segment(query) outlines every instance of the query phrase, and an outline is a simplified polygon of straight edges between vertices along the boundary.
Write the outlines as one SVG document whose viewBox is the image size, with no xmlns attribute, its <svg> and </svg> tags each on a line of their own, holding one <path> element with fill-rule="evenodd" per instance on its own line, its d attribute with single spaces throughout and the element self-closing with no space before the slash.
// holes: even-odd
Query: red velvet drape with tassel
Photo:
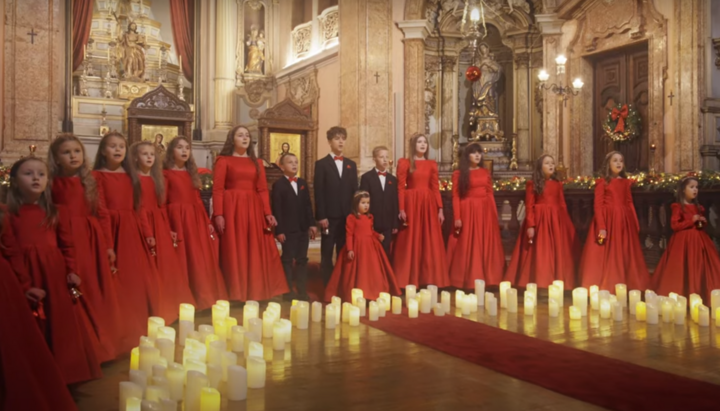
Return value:
<svg viewBox="0 0 720 411">
<path fill-rule="evenodd" d="M 185 78 L 192 82 L 193 78 L 194 46 L 194 0 L 170 0 L 170 10 L 173 36 L 177 52 L 182 58 L 182 70 Z"/>
<path fill-rule="evenodd" d="M 73 41 L 73 71 L 77 70 L 83 62 L 84 56 L 84 47 L 88 41 L 91 28 L 93 8 L 94 0 L 73 0 L 73 25 L 72 29 Z"/>
</svg>

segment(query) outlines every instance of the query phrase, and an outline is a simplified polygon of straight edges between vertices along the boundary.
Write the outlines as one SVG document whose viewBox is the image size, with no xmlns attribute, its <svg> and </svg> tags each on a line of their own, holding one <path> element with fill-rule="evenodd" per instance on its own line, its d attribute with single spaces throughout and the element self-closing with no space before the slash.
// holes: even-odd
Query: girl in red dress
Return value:
<svg viewBox="0 0 720 411">
<path fill-rule="evenodd" d="M 199 310 L 210 308 L 218 299 L 227 300 L 227 293 L 217 260 L 217 242 L 206 211 L 200 197 L 200 180 L 196 163 L 193 157 L 190 141 L 185 136 L 177 136 L 169 143 L 164 162 L 164 175 L 166 180 L 167 206 L 171 229 L 176 233 L 181 264 L 183 265 L 183 272 L 187 273 L 189 283 Z"/>
<path fill-rule="evenodd" d="M 221 236 L 220 249 L 221 268 L 229 291 L 229 299 L 242 301 L 253 300 L 265 300 L 288 292 L 288 286 L 272 230 L 278 224 L 271 212 L 266 177 L 262 161 L 257 159 L 252 148 L 249 130 L 242 126 L 236 126 L 229 132 L 224 146 L 218 157 L 214 168 L 213 189 L 213 213 L 216 225 Z"/>
<path fill-rule="evenodd" d="M 487 285 L 496 285 L 501 282 L 505 265 L 505 258 L 501 240 L 496 203 L 494 198 L 492 177 L 488 171 L 482 167 L 482 147 L 476 143 L 471 143 L 464 148 L 460 160 L 460 169 L 453 172 L 452 178 L 454 224 L 455 230 L 448 240 L 447 252 L 451 285 L 461 289 L 473 289 L 475 279 L 484 279 Z"/>
<path fill-rule="evenodd" d="M 376 300 L 381 292 L 387 292 L 393 295 L 400 295 L 400 290 L 396 282 L 392 268 L 387 258 L 382 245 L 384 236 L 374 231 L 373 226 L 373 217 L 369 214 L 370 196 L 367 191 L 358 191 L 354 196 L 352 206 L 352 214 L 346 218 L 346 243 L 340 253 L 325 292 L 325 301 L 330 301 L 333 296 L 338 296 L 344 301 L 351 302 L 351 289 L 356 288 L 362 289 L 366 300 Z"/>
<path fill-rule="evenodd" d="M 639 224 L 633 202 L 631 191 L 632 180 L 628 179 L 624 166 L 624 157 L 620 152 L 612 151 L 606 155 L 601 171 L 602 177 L 596 181 L 594 207 L 594 217 L 590 226 L 580 265 L 581 285 L 585 287 L 596 285 L 605 290 L 614 290 L 615 284 L 624 283 L 630 289 L 645 290 L 649 282 L 649 276 L 639 239 Z"/>
<path fill-rule="evenodd" d="M 436 161 L 426 159 L 429 146 L 427 138 L 421 134 L 414 134 L 410 141 L 411 152 L 410 159 L 399 159 L 398 164 L 398 189 L 400 216 L 404 226 L 397 235 L 393 259 L 393 265 L 398 285 L 402 288 L 409 284 L 420 286 L 432 284 L 442 288 L 450 285 L 447 269 L 441 225 L 444 221 L 443 206 L 439 190 L 438 170 Z"/>
<path fill-rule="evenodd" d="M 127 338 L 121 342 L 121 352 L 128 351 L 137 345 L 138 338 L 146 333 L 148 315 L 159 312 L 159 293 L 157 287 L 158 274 L 151 259 L 149 247 L 155 247 L 155 241 L 143 213 L 140 212 L 141 190 L 139 179 L 127 158 L 127 142 L 123 135 L 117 132 L 110 132 L 101 139 L 95 161 L 93 174 L 97 182 L 100 200 L 107 208 L 109 218 L 100 219 L 114 249 L 116 256 L 118 295 L 125 323 L 128 328 Z"/>
<path fill-rule="evenodd" d="M 140 179 L 142 191 L 142 200 L 141 207 L 150 229 L 150 236 L 155 239 L 155 247 L 151 250 L 159 273 L 158 286 L 161 291 L 160 307 L 157 315 L 165 319 L 166 325 L 174 322 L 178 317 L 180 303 L 196 304 L 189 287 L 187 277 L 187 273 L 183 271 L 185 267 L 180 262 L 180 255 L 178 251 L 177 234 L 171 231 L 169 219 L 165 206 L 165 184 L 161 164 L 156 158 L 156 146 L 147 140 L 132 145 L 130 151 L 131 165 L 136 171 Z"/>
<path fill-rule="evenodd" d="M 0 336 L 6 336 L 0 339 L 0 388 L 0 411 L 30 410 L 39 411 L 73 411 L 77 409 L 66 387 L 61 374 L 29 308 L 28 303 L 39 308 L 44 302 L 45 290 L 34 288 L 23 264 L 23 259 L 9 225 L 7 210 L 0 205 L 0 313 Z"/>
<path fill-rule="evenodd" d="M 713 242 L 703 229 L 708 223 L 704 214 L 705 210 L 698 202 L 698 180 L 694 177 L 690 176 L 682 179 L 676 192 L 676 202 L 672 204 L 671 228 L 676 232 L 670 239 L 669 244 L 662 257 L 654 273 L 652 288 L 660 295 L 668 295 L 671 291 L 686 296 L 692 293 L 700 294 L 705 301 L 711 301 L 710 293 L 713 289 L 720 288 L 720 258 Z"/>
<path fill-rule="evenodd" d="M 99 201 L 97 184 L 86 159 L 84 146 L 74 134 L 61 134 L 51 144 L 48 156 L 48 166 L 50 170 L 52 194 L 54 203 L 63 207 L 69 214 L 69 230 L 72 236 L 76 257 L 76 265 L 78 274 L 83 280 L 84 297 L 82 301 L 86 307 L 102 350 L 100 357 L 101 363 L 113 359 L 120 353 L 118 343 L 123 337 L 123 324 L 116 288 L 116 280 L 111 273 L 111 264 L 114 264 L 115 254 L 110 246 L 111 240 L 102 229 L 99 217 L 107 219 L 107 209 Z"/>
<path fill-rule="evenodd" d="M 66 384 L 79 382 L 102 377 L 98 358 L 99 346 L 86 312 L 71 294 L 71 289 L 77 289 L 82 281 L 76 274 L 72 237 L 68 230 L 67 213 L 61 212 L 53 205 L 51 193 L 48 183 L 48 169 L 43 161 L 34 157 L 26 157 L 15 163 L 10 172 L 10 190 L 7 197 L 10 220 L 9 225 L 31 279 L 32 286 L 46 291 L 47 296 L 44 302 L 44 310 L 47 316 L 44 333 Z"/>
<path fill-rule="evenodd" d="M 538 287 L 547 288 L 555 280 L 562 280 L 567 287 L 574 288 L 577 259 L 580 249 L 574 226 L 568 213 L 563 191 L 563 184 L 558 179 L 555 172 L 555 161 L 551 155 L 542 155 L 536 162 L 532 180 L 526 182 L 525 213 L 526 213 L 505 279 L 522 288 L 529 283 L 536 283 Z"/>
</svg>

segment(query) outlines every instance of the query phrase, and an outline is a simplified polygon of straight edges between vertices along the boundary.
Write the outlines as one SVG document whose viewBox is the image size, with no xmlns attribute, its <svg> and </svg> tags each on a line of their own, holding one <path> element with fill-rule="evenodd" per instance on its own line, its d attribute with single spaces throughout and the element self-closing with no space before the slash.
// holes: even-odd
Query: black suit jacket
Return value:
<svg viewBox="0 0 720 411">
<path fill-rule="evenodd" d="M 316 220 L 322 220 L 327 218 L 334 219 L 345 219 L 351 212 L 352 200 L 358 186 L 357 167 L 355 162 L 347 158 L 343 159 L 343 166 L 342 179 L 338 173 L 337 167 L 332 156 L 326 156 L 316 161 L 314 179 L 315 209 Z"/>
<path fill-rule="evenodd" d="M 386 177 L 385 189 L 383 190 L 381 182 L 376 170 L 372 169 L 362 175 L 360 183 L 360 189 L 369 192 L 370 196 L 370 214 L 373 215 L 375 232 L 383 232 L 392 229 L 398 228 L 398 217 L 399 211 L 397 186 L 398 182 L 396 177 L 388 173 Z"/>
<path fill-rule="evenodd" d="M 289 180 L 284 175 L 274 183 L 272 187 L 272 212 L 276 219 L 278 224 L 275 230 L 275 235 L 302 232 L 306 231 L 315 224 L 313 217 L 309 189 L 306 181 L 299 177 L 297 181 L 298 192 L 297 196 Z"/>
</svg>

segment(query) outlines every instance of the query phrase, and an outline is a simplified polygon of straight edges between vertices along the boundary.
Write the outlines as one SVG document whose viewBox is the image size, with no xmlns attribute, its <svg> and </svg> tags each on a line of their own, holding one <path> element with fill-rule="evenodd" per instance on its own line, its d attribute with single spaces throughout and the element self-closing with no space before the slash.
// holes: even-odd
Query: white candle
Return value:
<svg viewBox="0 0 720 411">
<path fill-rule="evenodd" d="M 152 375 L 152 366 L 158 363 L 158 360 L 160 356 L 160 352 L 157 348 L 151 347 L 143 347 L 145 346 L 139 348 L 139 370 L 141 370 L 148 376 Z"/>
<path fill-rule="evenodd" d="M 142 398 L 143 396 L 144 388 L 141 386 L 132 382 L 127 381 L 123 381 L 119 383 L 119 410 L 126 410 L 127 402 L 128 398 Z"/>
<path fill-rule="evenodd" d="M 431 312 L 432 303 L 432 299 L 431 294 L 428 290 L 424 289 L 420 291 L 420 312 L 427 314 Z"/>
<path fill-rule="evenodd" d="M 384 299 L 386 303 L 386 310 L 389 310 L 389 305 L 391 301 L 391 296 L 389 293 L 385 292 L 380 292 L 377 300 L 375 301 L 379 301 L 380 299 Z"/>
<path fill-rule="evenodd" d="M 623 313 L 624 309 L 622 305 L 619 301 L 617 301 L 612 304 L 612 313 L 614 321 L 623 321 Z"/>
<path fill-rule="evenodd" d="M 152 339 L 146 336 L 141 336 L 139 340 L 139 347 L 153 347 L 155 346 L 154 339 Z"/>
<path fill-rule="evenodd" d="M 214 334 L 210 334 L 205 337 L 205 342 L 207 350 L 209 351 L 210 344 L 211 342 L 220 340 L 220 338 L 218 335 Z"/>
<path fill-rule="evenodd" d="M 392 313 L 395 314 L 401 314 L 402 310 L 402 299 L 399 297 L 392 297 Z"/>
<path fill-rule="evenodd" d="M 336 311 L 334 305 L 331 304 L 326 306 L 325 311 L 325 328 L 328 329 L 334 329 L 336 325 Z"/>
<path fill-rule="evenodd" d="M 278 317 L 273 311 L 266 310 L 263 314 L 263 338 L 272 338 L 273 334 L 273 324 L 277 321 Z"/>
<path fill-rule="evenodd" d="M 200 341 L 202 342 L 206 341 L 207 336 L 210 335 L 215 334 L 214 329 L 214 327 L 210 325 L 201 325 L 197 328 L 200 333 L 201 337 L 200 336 Z"/>
<path fill-rule="evenodd" d="M 501 308 L 507 308 L 507 300 L 506 291 L 511 288 L 511 282 L 509 281 L 502 281 L 499 285 L 500 309 Z"/>
<path fill-rule="evenodd" d="M 186 411 L 200 411 L 200 403 L 201 389 L 209 386 L 209 379 L 205 374 L 195 370 L 187 371 L 187 385 L 185 395 L 184 406 Z"/>
<path fill-rule="evenodd" d="M 710 319 L 709 308 L 706 306 L 702 304 L 698 306 L 698 325 L 704 327 L 710 326 L 709 325 Z"/>
<path fill-rule="evenodd" d="M 359 307 L 355 306 L 350 306 L 349 311 L 348 322 L 350 326 L 355 327 L 359 325 L 360 309 Z"/>
<path fill-rule="evenodd" d="M 677 325 L 684 325 L 685 321 L 686 313 L 686 309 L 682 302 L 678 301 L 675 304 L 674 309 L 674 313 L 673 317 L 674 319 L 674 323 Z"/>
<path fill-rule="evenodd" d="M 264 348 L 262 344 L 262 343 L 254 341 L 250 342 L 247 350 L 246 351 L 246 358 L 255 357 L 260 358 L 264 358 Z"/>
<path fill-rule="evenodd" d="M 312 322 L 321 322 L 322 320 L 322 314 L 323 306 L 321 302 L 312 302 Z"/>
<path fill-rule="evenodd" d="M 238 353 L 244 351 L 244 338 L 245 330 L 243 326 L 233 326 L 231 332 L 231 347 L 233 352 Z"/>
<path fill-rule="evenodd" d="M 603 319 L 610 319 L 611 317 L 611 305 L 609 300 L 603 300 L 600 304 L 600 317 Z"/>
<path fill-rule="evenodd" d="M 156 346 L 159 351 L 159 355 L 164 358 L 169 362 L 173 362 L 175 358 L 175 346 L 174 342 L 169 339 L 164 338 L 156 339 Z"/>
<path fill-rule="evenodd" d="M 408 317 L 411 318 L 417 318 L 418 316 L 418 304 L 417 300 L 413 298 L 414 299 L 411 299 L 407 300 L 408 310 Z"/>
<path fill-rule="evenodd" d="M 300 301 L 298 304 L 298 320 L 297 329 L 307 329 L 308 327 L 310 311 L 310 304 L 306 301 Z"/>
<path fill-rule="evenodd" d="M 618 283 L 620 284 L 616 284 L 615 288 L 617 300 L 621 303 L 622 307 L 626 307 L 628 303 L 627 300 L 627 286 L 626 284 Z"/>
<path fill-rule="evenodd" d="M 183 399 L 184 394 L 184 390 L 185 370 L 183 366 L 179 364 L 175 363 L 171 363 L 168 367 L 166 371 L 166 377 L 168 381 L 169 385 L 169 390 L 170 398 L 175 401 L 179 401 Z"/>
<path fill-rule="evenodd" d="M 369 321 L 378 321 L 378 316 L 379 318 L 378 311 L 378 306 L 377 302 L 373 301 L 372 300 L 369 304 Z"/>
<path fill-rule="evenodd" d="M 214 388 L 210 388 L 206 387 L 201 389 L 200 411 L 220 411 L 221 399 L 220 393 Z"/>
<path fill-rule="evenodd" d="M 248 327 L 247 329 L 251 332 L 256 334 L 262 338 L 263 332 L 263 320 L 259 318 L 250 318 L 247 323 L 246 323 Z"/>
<path fill-rule="evenodd" d="M 489 300 L 486 295 L 486 302 L 485 302 L 487 310 L 489 316 L 497 316 L 497 299 L 493 296 Z"/>
<path fill-rule="evenodd" d="M 471 312 L 471 307 L 472 303 L 471 299 L 469 295 L 463 295 L 461 299 L 459 305 L 460 303 L 459 307 L 463 316 L 468 316 Z"/>
<path fill-rule="evenodd" d="M 407 285 L 405 289 L 406 302 L 406 306 L 408 300 L 413 299 L 415 298 L 417 289 L 415 285 Z"/>
<path fill-rule="evenodd" d="M 216 304 L 212 306 L 212 321 L 213 323 L 218 320 L 222 320 L 226 319 L 229 315 L 229 308 L 228 306 Z"/>
<path fill-rule="evenodd" d="M 126 399 L 126 408 L 122 409 L 125 411 L 140 411 L 142 410 L 141 406 L 142 402 L 141 398 L 135 397 L 131 397 Z"/>
<path fill-rule="evenodd" d="M 477 297 L 477 305 L 480 306 L 484 306 L 485 302 L 483 301 L 485 301 L 484 296 L 485 298 L 485 281 L 481 279 L 477 279 L 474 281 L 475 289 L 475 294 Z"/>
<path fill-rule="evenodd" d="M 509 288 L 506 292 L 506 299 L 507 309 L 509 313 L 516 313 L 518 308 L 517 289 L 513 288 Z"/>
<path fill-rule="evenodd" d="M 139 368 L 139 347 L 136 347 L 131 350 L 131 356 L 130 365 L 129 369 L 134 370 L 140 369 Z"/>
<path fill-rule="evenodd" d="M 228 367 L 233 365 L 237 365 L 238 357 L 236 353 L 232 352 L 226 352 L 222 354 L 221 364 L 222 370 L 222 381 L 227 382 L 228 378 Z"/>
<path fill-rule="evenodd" d="M 355 301 L 357 301 L 357 305 L 356 305 L 359 309 L 359 316 L 362 317 L 366 316 L 367 302 L 364 297 L 360 297 Z"/>
<path fill-rule="evenodd" d="M 467 298 L 466 304 L 469 303 L 470 305 L 469 309 L 470 309 L 471 314 L 473 312 L 477 312 L 479 307 L 478 302 L 478 296 L 474 294 L 469 294 L 466 296 L 466 300 Z"/>
<path fill-rule="evenodd" d="M 572 292 L 573 305 L 581 309 L 581 316 L 587 316 L 588 296 L 588 289 L 581 287 L 576 287 Z"/>
<path fill-rule="evenodd" d="M 590 293 L 590 301 L 591 309 L 595 311 L 599 310 L 600 306 L 599 299 L 599 291 L 593 291 L 591 292 Z"/>
<path fill-rule="evenodd" d="M 673 322 L 674 307 L 674 303 L 675 303 L 672 299 L 668 298 L 662 302 L 661 306 L 663 323 L 669 323 Z"/>
<path fill-rule="evenodd" d="M 286 319 L 279 319 L 278 321 L 281 323 L 285 330 L 285 342 L 286 344 L 291 343 L 292 339 L 292 325 L 290 321 Z"/>
<path fill-rule="evenodd" d="M 582 319 L 582 314 L 580 308 L 575 306 L 570 306 L 569 309 L 569 315 L 571 320 L 578 320 Z"/>
<path fill-rule="evenodd" d="M 353 288 L 351 291 L 351 302 L 352 306 L 357 304 L 357 299 L 363 297 L 364 297 L 363 290 L 358 288 Z"/>
<path fill-rule="evenodd" d="M 182 303 L 179 307 L 179 317 L 180 321 L 188 321 L 194 323 L 195 313 L 195 307 L 191 304 Z"/>
<path fill-rule="evenodd" d="M 564 282 L 560 280 L 554 280 L 552 285 L 556 285 L 558 288 L 557 287 L 558 293 L 558 303 L 559 307 L 563 307 L 564 305 Z"/>
<path fill-rule="evenodd" d="M 147 335 L 150 339 L 154 341 L 157 337 L 157 332 L 158 328 L 165 326 L 165 322 L 163 318 L 159 317 L 149 317 L 147 324 Z"/>
<path fill-rule="evenodd" d="M 207 355 L 208 364 L 213 364 L 220 365 L 221 363 L 222 354 L 227 351 L 227 344 L 225 340 L 216 340 L 218 341 L 213 341 L 209 343 Z"/>
<path fill-rule="evenodd" d="M 233 401 L 239 401 L 247 399 L 247 390 L 248 386 L 247 379 L 247 372 L 244 367 L 236 365 L 232 365 L 228 367 L 227 396 L 228 400 Z"/>
<path fill-rule="evenodd" d="M 438 303 L 438 287 L 435 285 L 428 285 L 426 288 L 429 293 L 430 291 L 431 303 L 431 307 Z"/>
<path fill-rule="evenodd" d="M 387 309 L 388 309 L 389 305 L 390 299 L 386 299 L 383 297 L 381 297 L 377 299 L 378 313 L 379 317 L 385 317 Z M 382 292 L 381 295 L 383 294 Z"/>
<path fill-rule="evenodd" d="M 658 311 L 658 309 L 656 305 L 651 303 L 646 303 L 646 322 L 649 324 L 658 324 L 659 320 Z"/>
<path fill-rule="evenodd" d="M 253 389 L 262 388 L 265 386 L 266 370 L 266 363 L 262 357 L 257 357 L 251 356 L 247 360 L 248 388 L 255 388 Z"/>
<path fill-rule="evenodd" d="M 349 311 L 352 304 L 347 302 L 344 302 L 342 306 L 342 323 L 348 323 L 349 321 Z"/>
<path fill-rule="evenodd" d="M 678 295 L 677 298 L 677 302 L 683 305 L 683 309 L 685 312 L 684 316 L 686 316 L 688 304 L 688 301 L 686 297 Z"/>
<path fill-rule="evenodd" d="M 549 285 L 548 289 L 549 301 L 555 301 L 555 303 L 559 306 L 557 307 L 562 307 L 561 297 L 559 296 L 561 295 L 559 287 L 557 285 L 551 284 L 553 285 Z"/>
<path fill-rule="evenodd" d="M 159 364 L 157 364 L 153 366 L 152 377 L 166 377 L 167 367 L 167 366 Z M 158 384 L 152 384 L 155 385 L 160 385 Z"/>
<path fill-rule="evenodd" d="M 629 311 L 631 315 L 635 315 L 636 313 L 637 301 L 638 303 L 641 299 L 641 292 L 638 290 L 631 290 L 629 293 L 629 300 L 628 305 Z"/>
<path fill-rule="evenodd" d="M 159 402 L 161 398 L 165 398 L 169 397 L 169 392 L 165 389 L 161 387 L 155 386 L 147 386 L 145 393 L 145 399 L 155 402 Z"/>
<path fill-rule="evenodd" d="M 243 326 L 248 327 L 248 321 L 252 318 L 257 318 L 259 313 L 259 308 L 256 301 L 254 305 L 250 303 L 254 301 L 247 301 L 243 309 Z"/>
<path fill-rule="evenodd" d="M 527 316 L 533 316 L 535 313 L 535 300 L 533 296 L 532 295 L 525 295 L 524 300 L 524 314 Z M 527 290 L 526 293 L 527 294 Z"/>
<path fill-rule="evenodd" d="M 140 370 L 129 370 L 129 381 L 134 383 L 142 387 L 143 391 L 147 385 L 148 377 L 148 376 L 144 371 Z"/>
<path fill-rule="evenodd" d="M 441 317 L 445 315 L 445 312 L 442 304 L 438 303 L 433 307 L 433 312 L 435 316 L 439 316 Z"/>
<path fill-rule="evenodd" d="M 549 299 L 549 316 L 552 317 L 557 317 L 559 314 L 559 306 L 556 300 L 554 299 Z"/>
<path fill-rule="evenodd" d="M 446 291 L 442 291 L 441 294 L 441 303 L 443 307 L 443 311 L 446 312 L 450 312 L 451 304 L 451 296 L 450 292 Z"/>
<path fill-rule="evenodd" d="M 527 285 L 526 283 L 526 288 L 524 296 L 532 296 L 532 297 L 536 302 L 537 300 L 537 284 L 535 283 L 528 283 Z"/>
<path fill-rule="evenodd" d="M 720 289 L 713 289 L 711 292 L 711 306 L 710 306 L 712 318 L 716 318 L 716 312 L 718 307 L 720 307 Z"/>
<path fill-rule="evenodd" d="M 213 321 L 213 325 L 215 333 L 220 339 L 224 341 L 227 340 L 227 324 L 225 319 L 218 319 Z"/>
<path fill-rule="evenodd" d="M 286 331 L 284 326 L 280 321 L 276 321 L 273 326 L 273 337 L 272 335 L 273 343 L 273 349 L 277 351 L 285 350 L 285 335 Z"/>
<path fill-rule="evenodd" d="M 179 343 L 180 347 L 185 345 L 185 341 L 189 333 L 193 331 L 194 323 L 190 321 L 184 320 L 180 320 L 179 325 L 179 337 L 178 335 Z"/>
<path fill-rule="evenodd" d="M 170 340 L 174 343 L 176 339 L 176 332 L 174 328 L 168 327 L 162 326 L 164 327 L 159 327 L 156 332 L 156 339 L 168 339 Z"/>
<path fill-rule="evenodd" d="M 715 323 L 716 327 L 720 327 L 720 307 L 719 307 L 715 309 Z"/>
<path fill-rule="evenodd" d="M 646 321 L 647 317 L 647 310 L 646 303 L 641 301 L 639 301 L 635 303 L 635 316 L 637 321 Z"/>
</svg>

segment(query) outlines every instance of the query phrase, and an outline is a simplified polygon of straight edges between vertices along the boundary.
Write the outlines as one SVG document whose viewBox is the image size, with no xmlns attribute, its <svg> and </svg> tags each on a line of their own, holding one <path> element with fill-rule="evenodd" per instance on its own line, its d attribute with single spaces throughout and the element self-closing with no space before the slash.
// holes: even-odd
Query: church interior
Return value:
<svg viewBox="0 0 720 411">
<path fill-rule="evenodd" d="M 0 321 L 0 411 L 78 411 L 409 410 L 720 410 L 720 0 L 2 0 L 0 219 L 25 251 L 17 187 L 27 158 L 41 159 L 53 181 L 58 157 L 53 141 L 77 141 L 90 171 L 94 160 L 102 158 L 114 133 L 123 141 L 123 153 L 140 155 L 143 141 L 166 169 L 160 172 L 177 260 L 190 261 L 205 250 L 174 227 L 173 197 L 181 197 L 168 173 L 183 169 L 176 157 L 179 143 L 187 145 L 216 269 L 228 290 L 201 304 L 188 268 L 160 273 L 157 297 L 173 301 L 171 316 L 146 308 L 147 331 L 101 363 L 100 374 L 81 380 L 63 381 L 75 406 L 32 408 L 29 397 L 44 397 L 45 386 L 22 383 L 24 397 L 12 402 L 10 380 L 24 378 L 8 366 L 15 329 Z M 352 284 L 352 299 L 336 297 L 328 286 L 327 264 L 362 266 L 364 255 L 325 254 L 325 241 L 338 229 L 323 213 L 324 189 L 330 197 L 345 195 L 322 185 L 321 162 L 338 165 L 339 185 L 358 171 L 348 198 L 355 200 L 360 177 L 382 175 L 382 190 L 396 183 L 401 205 L 393 213 L 393 232 L 370 247 L 398 275 L 378 294 Z M 289 291 L 239 297 L 228 279 L 227 257 L 232 224 L 240 224 L 238 239 L 257 224 L 279 267 L 286 235 L 278 233 L 278 184 L 290 181 L 298 198 L 307 189 L 310 240 L 304 234 L 308 283 L 296 295 L 288 276 Z M 561 278 L 562 266 L 533 264 L 529 280 L 505 274 L 526 254 L 540 249 L 542 208 L 552 205 L 530 203 L 546 158 L 553 160 L 544 189 L 558 181 L 563 216 L 578 249 L 564 249 L 556 237 L 547 237 L 559 262 L 563 254 L 576 256 L 570 278 Z M 634 254 L 641 266 L 603 267 L 614 275 L 592 282 L 582 275 L 589 247 L 602 253 L 620 243 L 620 228 L 602 226 L 598 216 L 632 210 L 620 253 Z M 460 263 L 465 281 L 401 281 L 398 255 L 403 235 L 420 238 L 407 252 L 451 271 Z M 430 219 L 437 229 L 404 235 L 424 216 L 410 213 L 413 176 L 423 170 L 418 140 L 426 143 L 425 159 L 432 163 Z M 160 236 L 138 235 L 139 253 L 118 250 L 123 233 L 107 233 L 113 282 L 130 271 L 119 265 L 145 258 L 160 266 Z M 255 188 L 266 201 L 228 199 L 242 129 L 248 132 Z M 82 282 L 74 285 L 68 310 L 95 309 L 91 283 L 100 283 L 104 302 L 113 286 L 80 271 L 86 250 L 76 243 L 73 251 Z M 478 168 L 488 175 L 488 214 L 469 210 L 463 201 Z M 30 313 L 42 326 L 53 323 L 53 290 L 34 283 L 43 276 L 24 263 L 34 287 L 47 289 L 45 320 L 41 304 L 30 298 Z M 606 196 L 616 177 L 630 180 L 624 205 L 608 205 Z M 701 236 L 671 250 L 681 240 L 678 222 L 689 203 L 698 216 L 683 227 Z M 491 242 L 498 252 L 500 276 L 491 275 L 489 251 L 453 252 L 456 243 L 487 250 Z M 100 181 L 104 170 L 95 160 L 97 185 L 111 210 L 113 184 Z M 260 223 L 237 223 L 229 200 L 238 210 L 257 209 Z M 465 242 L 475 229 L 469 215 L 490 215 L 489 228 Z M 265 279 L 274 265 L 248 263 L 250 277 Z M 90 316 L 89 329 L 114 329 L 109 316 Z M 357 217 L 359 235 L 362 197 L 338 223 Z M 181 300 L 174 282 L 181 276 L 194 301 Z M 242 266 L 268 249 L 237 255 L 233 263 Z M 60 226 L 77 209 L 58 204 Z M 132 316 L 118 291 L 119 319 Z M 135 184 L 123 197 L 139 210 Z M 661 276 L 674 276 L 676 288 L 663 288 Z M 379 169 L 378 151 L 388 155 L 386 170 Z M 426 268 L 425 262 L 408 270 L 411 279 Z M 59 203 L 56 181 L 45 190 Z M 622 158 L 622 171 L 613 172 L 613 158 Z M 145 217 L 137 217 L 136 232 L 145 230 Z M 23 284 L 13 256 L 5 256 Z M 394 256 L 378 245 L 386 237 Z M 343 146 L 338 152 L 334 138 L 340 133 Z M 298 161 L 289 175 L 288 156 Z M 556 275 L 547 283 L 532 278 Z"/>
</svg>

